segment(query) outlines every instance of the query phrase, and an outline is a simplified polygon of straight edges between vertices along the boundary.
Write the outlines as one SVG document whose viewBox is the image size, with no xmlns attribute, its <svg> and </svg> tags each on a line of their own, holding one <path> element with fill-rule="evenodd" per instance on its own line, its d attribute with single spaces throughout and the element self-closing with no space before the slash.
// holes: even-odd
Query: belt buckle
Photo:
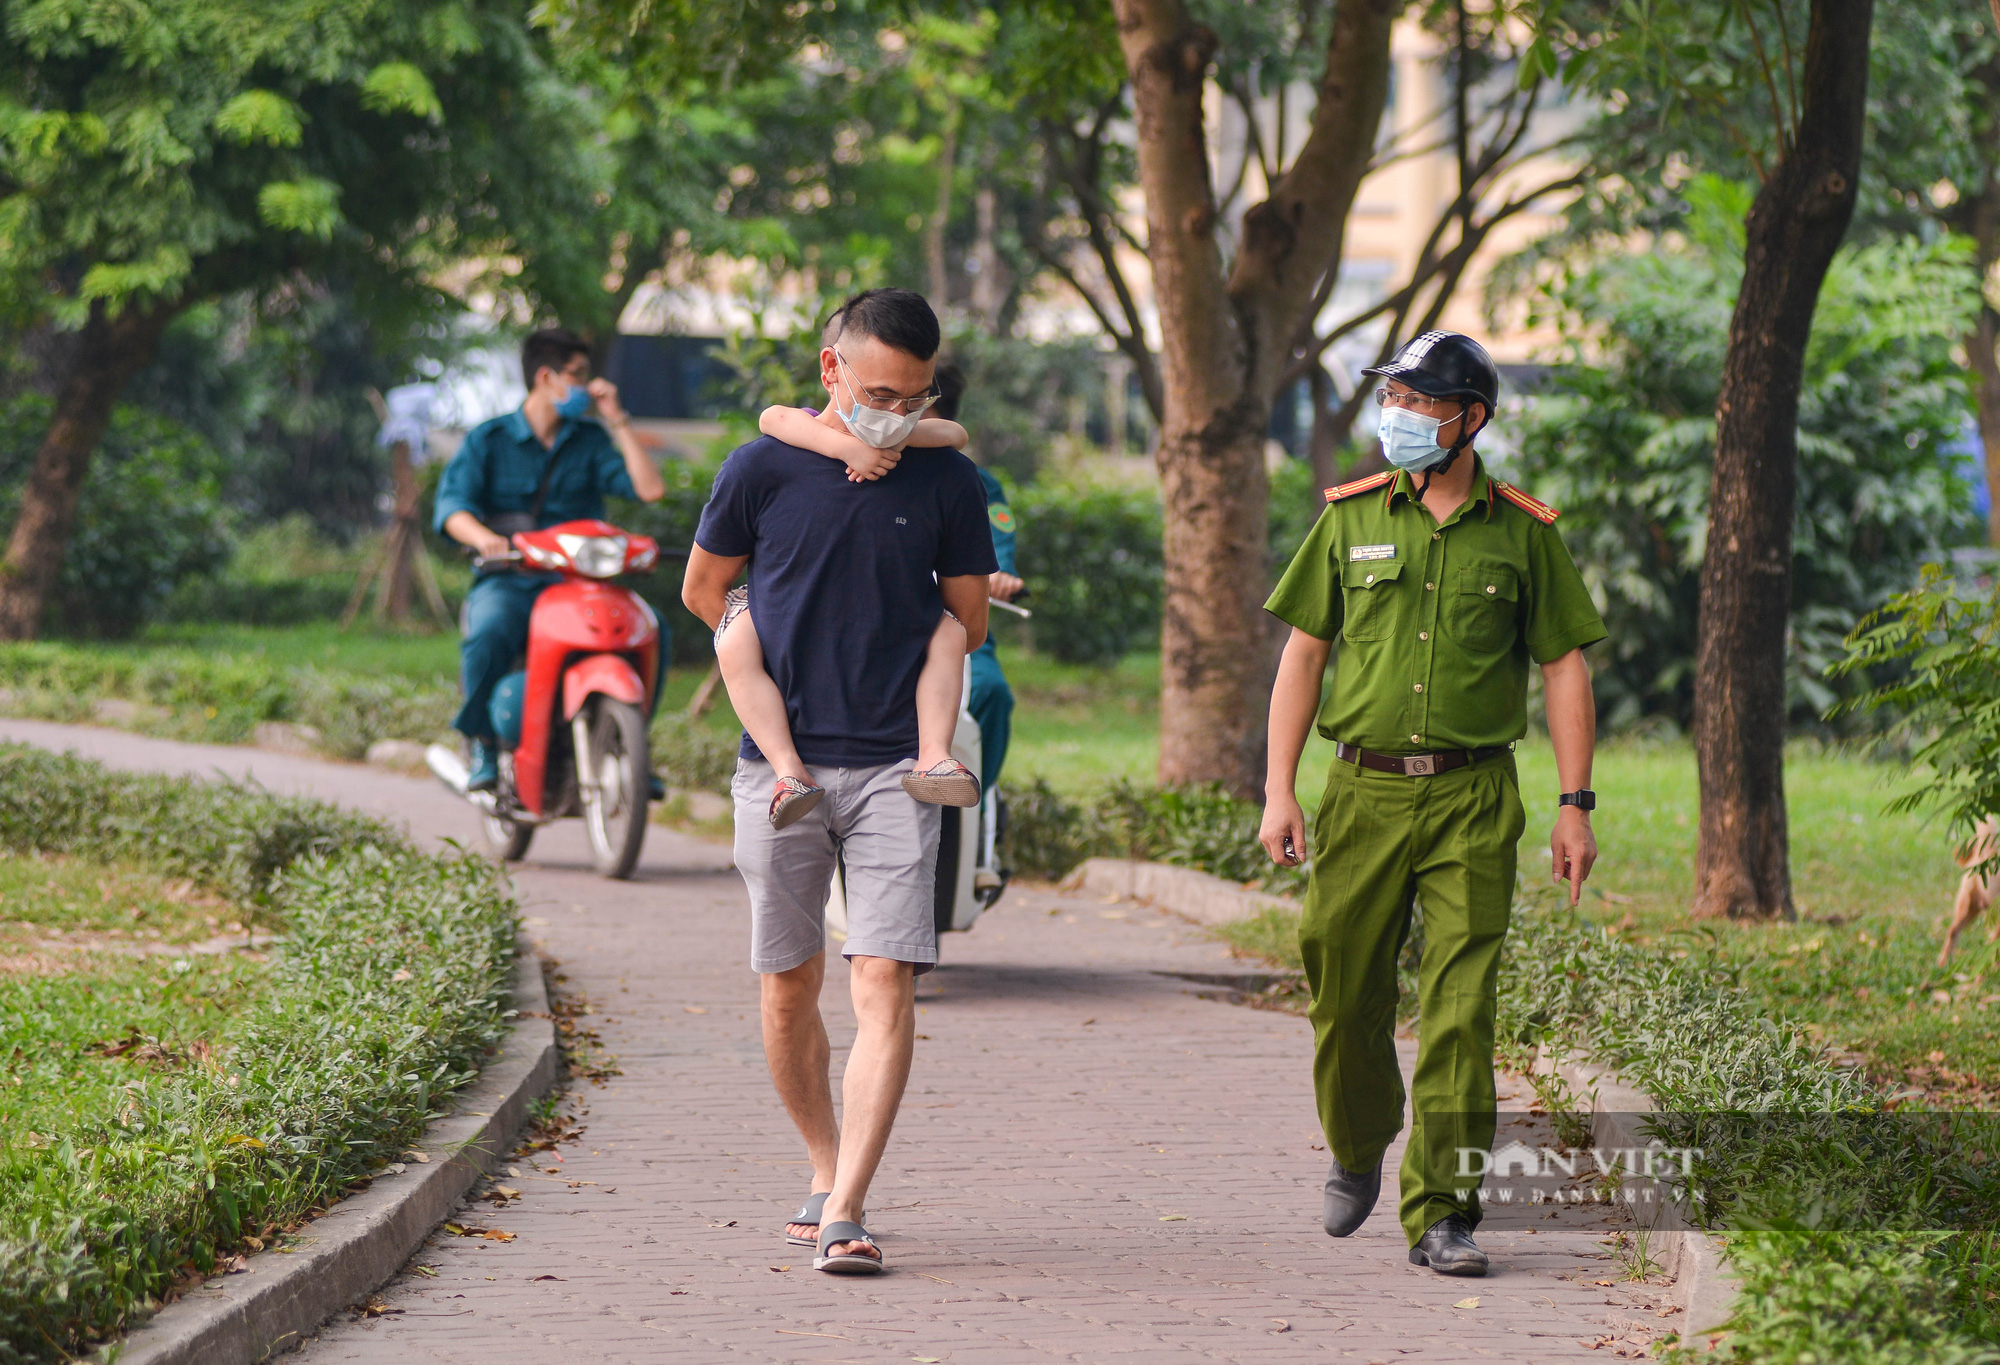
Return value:
<svg viewBox="0 0 2000 1365">
<path fill-rule="evenodd" d="M 1404 768 L 1406 775 L 1419 776 L 1435 775 L 1435 757 L 1431 755 L 1418 755 L 1409 757 L 1404 760 Z"/>
</svg>

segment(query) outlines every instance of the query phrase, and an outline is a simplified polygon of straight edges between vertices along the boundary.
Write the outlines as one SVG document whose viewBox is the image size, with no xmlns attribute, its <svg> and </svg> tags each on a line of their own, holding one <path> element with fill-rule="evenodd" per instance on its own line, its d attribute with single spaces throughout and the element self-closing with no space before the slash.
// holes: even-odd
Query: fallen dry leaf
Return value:
<svg viewBox="0 0 2000 1365">
<path fill-rule="evenodd" d="M 392 982 L 402 982 L 412 979 L 413 973 L 406 969 L 398 969 L 390 978 Z"/>
<path fill-rule="evenodd" d="M 408 1160 L 421 1164 L 428 1164 L 431 1158 L 428 1154 L 420 1151 L 412 1150 L 405 1154 Z"/>
<path fill-rule="evenodd" d="M 1477 1297 L 1470 1297 L 1456 1302 L 1452 1306 L 1458 1309 L 1477 1309 L 1480 1305 L 1480 1299 Z"/>
<path fill-rule="evenodd" d="M 517 1234 L 496 1229 L 488 1229 L 472 1234 L 482 1237 L 490 1241 L 505 1243 L 516 1239 Z"/>
<path fill-rule="evenodd" d="M 1158 1221 L 1166 1222 L 1171 1221 L 1187 1221 L 1186 1216 L 1182 1215 L 1166 1215 L 1160 1217 Z"/>
<path fill-rule="evenodd" d="M 773 1265 L 766 1268 L 773 1272 L 785 1272 L 792 1268 L 788 1265 Z"/>
<path fill-rule="evenodd" d="M 689 1014 L 698 1015 L 704 1015 L 709 1012 L 706 1007 L 692 1006 L 684 1006 L 684 1012 Z"/>
<path fill-rule="evenodd" d="M 1614 1287 L 1616 1282 L 1609 1280 L 1602 1279 L 1591 1282 L 1595 1285 L 1601 1287 Z"/>
<path fill-rule="evenodd" d="M 410 1268 L 415 1273 L 430 1278 L 434 1278 L 438 1276 L 438 1272 L 436 1268 L 428 1265 L 417 1265 Z"/>
<path fill-rule="evenodd" d="M 1291 1326 L 1287 1320 L 1281 1319 L 1272 1319 L 1274 1326 L 1269 1330 L 1271 1334 L 1275 1335 L 1287 1333 L 1291 1330 Z"/>
</svg>

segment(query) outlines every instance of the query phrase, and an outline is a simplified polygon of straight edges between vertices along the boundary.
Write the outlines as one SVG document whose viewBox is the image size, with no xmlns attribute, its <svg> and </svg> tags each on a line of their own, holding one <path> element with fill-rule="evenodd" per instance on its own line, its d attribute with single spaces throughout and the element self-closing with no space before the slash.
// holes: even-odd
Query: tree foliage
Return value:
<svg viewBox="0 0 2000 1365">
<path fill-rule="evenodd" d="M 1612 726 L 1656 715 L 1684 727 L 1692 721 L 1699 568 L 1705 552 L 1718 380 L 1741 264 L 1746 188 L 1706 177 L 1688 186 L 1687 230 L 1648 255 L 1618 256 L 1575 270 L 1544 294 L 1540 318 L 1571 338 L 1566 359 L 1514 420 L 1521 480 L 1564 511 L 1563 532 L 1606 616 L 1610 639 L 1600 652 L 1597 693 Z M 1810 723 L 1838 699 L 1825 675 L 1853 622 L 1914 581 L 1920 563 L 1977 534 L 1956 454 L 1970 399 L 1952 348 L 1977 301 L 1965 287 L 1965 244 L 1897 238 L 1842 250 L 1832 269 L 1816 316 L 1799 418 L 1800 482 L 1795 526 L 1788 684 L 1793 718 Z"/>
<path fill-rule="evenodd" d="M 1892 810 L 1932 809 L 1945 816 L 1954 835 L 1971 841 L 1981 820 L 2000 811 L 2000 587 L 1958 582 L 1940 565 L 1930 565 L 1914 588 L 1895 596 L 1855 627 L 1836 671 L 1861 680 L 1871 671 L 1891 673 L 1892 679 L 1844 702 L 1843 712 L 1885 710 L 1893 722 L 1886 739 L 1901 750 L 1904 766 L 1922 778 L 1889 806 Z M 1988 873 L 2000 864 L 2000 851 L 1980 865 Z"/>
<path fill-rule="evenodd" d="M 119 636 L 131 633 L 187 579 L 218 569 L 229 556 L 228 521 L 222 497 L 224 463 L 219 453 L 197 434 L 166 419 L 123 404 L 112 417 L 100 455 L 82 491 L 78 526 L 48 608 L 52 626 L 69 635 Z M 47 400 L 31 394 L 0 408 L 0 520 L 12 517 L 50 407 Z"/>
</svg>

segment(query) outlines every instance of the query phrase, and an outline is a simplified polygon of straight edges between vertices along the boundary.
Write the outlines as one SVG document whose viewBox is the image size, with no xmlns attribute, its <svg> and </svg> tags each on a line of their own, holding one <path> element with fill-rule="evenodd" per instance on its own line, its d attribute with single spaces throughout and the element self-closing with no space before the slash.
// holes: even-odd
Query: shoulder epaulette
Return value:
<svg viewBox="0 0 2000 1365">
<path fill-rule="evenodd" d="M 1397 470 L 1388 470 L 1324 490 L 1325 501 L 1330 504 L 1381 487 L 1397 478 Z"/>
<path fill-rule="evenodd" d="M 1495 479 L 1493 486 L 1496 493 L 1528 514 L 1545 524 L 1553 524 L 1561 514 L 1558 510 L 1544 503 L 1509 484 Z"/>
</svg>

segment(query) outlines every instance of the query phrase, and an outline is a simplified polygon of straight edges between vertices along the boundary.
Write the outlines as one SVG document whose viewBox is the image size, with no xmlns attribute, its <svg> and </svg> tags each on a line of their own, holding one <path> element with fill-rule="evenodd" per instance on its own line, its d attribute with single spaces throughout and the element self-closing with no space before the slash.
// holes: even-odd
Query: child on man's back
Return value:
<svg viewBox="0 0 2000 1365">
<path fill-rule="evenodd" d="M 778 774 L 768 818 L 781 830 L 816 808 L 824 794 L 795 749 L 783 697 L 765 669 L 762 647 L 749 611 L 747 586 L 728 592 L 724 614 L 715 634 L 716 659 L 734 708 L 748 735 Z M 967 807 L 980 800 L 979 779 L 950 755 L 949 746 L 958 719 L 965 662 L 966 631 L 954 615 L 945 610 L 931 640 L 916 691 L 918 750 L 915 769 L 901 779 L 905 790 L 920 802 Z M 759 416 L 762 434 L 846 463 L 850 482 L 872 481 L 891 471 L 909 448 L 965 447 L 968 433 L 956 422 L 931 417 L 919 421 L 904 448 L 878 449 L 845 432 L 822 423 L 812 409 L 771 406 Z"/>
</svg>

